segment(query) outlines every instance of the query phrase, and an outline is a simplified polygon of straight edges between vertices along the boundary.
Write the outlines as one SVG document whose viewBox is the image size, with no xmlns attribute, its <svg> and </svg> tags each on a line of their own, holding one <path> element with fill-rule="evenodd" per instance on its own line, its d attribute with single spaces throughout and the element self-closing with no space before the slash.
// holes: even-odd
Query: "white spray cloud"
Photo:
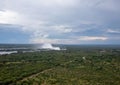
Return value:
<svg viewBox="0 0 120 85">
<path fill-rule="evenodd" d="M 51 46 L 53 45 L 49 43 L 44 43 L 46 44 L 41 44 L 43 45 L 39 48 L 43 49 L 56 50 L 60 50 L 60 47 Z"/>
</svg>

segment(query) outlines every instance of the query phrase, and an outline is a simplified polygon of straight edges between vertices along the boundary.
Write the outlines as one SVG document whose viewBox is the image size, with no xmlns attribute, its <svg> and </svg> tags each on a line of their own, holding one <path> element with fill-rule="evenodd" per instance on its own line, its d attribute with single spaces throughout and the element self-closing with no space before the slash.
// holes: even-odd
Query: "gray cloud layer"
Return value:
<svg viewBox="0 0 120 85">
<path fill-rule="evenodd" d="M 113 37 L 116 37 L 116 40 L 120 40 L 119 37 L 120 37 L 119 33 L 120 29 L 120 16 L 119 18 L 120 13 L 120 9 L 119 3 L 120 5 L 120 0 L 0 0 L 0 24 L 10 24 L 19 26 L 21 26 L 15 29 L 23 30 L 22 31 L 27 33 L 28 32 L 30 33 L 30 37 L 29 42 L 36 43 L 45 43 L 43 42 L 52 43 L 84 43 L 85 41 L 89 41 L 95 43 L 108 41 L 113 40 Z M 114 34 L 118 33 L 117 34 L 117 35 Z"/>
</svg>

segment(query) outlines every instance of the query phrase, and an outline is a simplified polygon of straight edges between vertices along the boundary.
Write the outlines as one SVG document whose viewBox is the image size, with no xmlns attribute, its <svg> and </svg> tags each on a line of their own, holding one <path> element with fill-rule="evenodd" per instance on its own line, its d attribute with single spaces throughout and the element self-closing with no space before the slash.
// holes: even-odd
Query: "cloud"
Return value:
<svg viewBox="0 0 120 85">
<path fill-rule="evenodd" d="M 120 19 L 119 14 L 120 14 L 119 5 L 120 1 L 116 0 L 89 0 L 1 0 L 0 7 L 0 24 L 11 24 L 15 31 L 15 25 L 17 30 L 18 29 L 27 34 L 28 33 L 30 37 L 29 41 L 27 42 L 36 43 L 42 43 L 46 42 L 51 43 L 77 43 L 89 41 L 95 43 L 98 41 L 107 41 L 109 37 L 114 36 L 112 35 L 106 35 L 109 33 L 117 33 L 120 31 L 112 29 L 116 27 L 120 28 L 120 22 L 119 24 Z M 106 33 L 106 28 L 112 28 L 108 30 L 107 31 Z"/>
<path fill-rule="evenodd" d="M 51 26 L 51 28 L 61 33 L 67 33 L 72 32 L 72 28 L 70 26 L 62 25 L 54 25 L 56 26 Z"/>
<path fill-rule="evenodd" d="M 90 41 L 99 40 L 107 40 L 109 38 L 105 37 L 101 37 L 95 36 L 90 37 L 92 36 L 83 36 L 78 39 L 80 40 Z"/>
<path fill-rule="evenodd" d="M 4 10 L 6 11 L 0 11 L 0 23 L 3 24 L 14 24 L 15 23 L 20 19 L 19 14 L 16 13 L 16 12 L 8 10 Z"/>
<path fill-rule="evenodd" d="M 101 0 L 101 2 L 96 6 L 100 9 L 108 11 L 112 11 L 114 12 L 117 11 L 115 12 L 119 11 L 119 5 L 120 1 L 119 0 L 113 1 L 115 0 Z"/>
<path fill-rule="evenodd" d="M 107 32 L 110 33 L 120 33 L 120 30 L 118 30 L 108 29 Z"/>
<path fill-rule="evenodd" d="M 78 40 L 74 40 L 73 42 L 73 39 L 55 39 L 43 38 L 45 39 L 41 38 L 37 38 L 35 39 L 36 38 L 32 39 L 31 38 L 30 42 L 35 43 L 46 43 L 59 44 L 78 44 L 79 43 Z"/>
<path fill-rule="evenodd" d="M 79 36 L 78 38 L 78 36 L 74 38 L 58 39 L 54 39 L 44 38 L 35 38 L 31 39 L 31 42 L 34 43 L 52 43 L 56 44 L 54 43 L 61 44 L 69 44 L 67 43 L 72 44 L 79 44 L 80 42 L 87 41 L 99 41 L 97 40 L 102 41 L 104 41 L 108 39 L 108 37 L 104 37 L 94 36 Z"/>
</svg>

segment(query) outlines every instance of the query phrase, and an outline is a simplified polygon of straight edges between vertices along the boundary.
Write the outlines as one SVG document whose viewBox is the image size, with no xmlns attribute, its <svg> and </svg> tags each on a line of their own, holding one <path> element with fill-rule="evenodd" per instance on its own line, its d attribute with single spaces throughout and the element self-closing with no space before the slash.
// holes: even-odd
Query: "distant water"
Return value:
<svg viewBox="0 0 120 85">
<path fill-rule="evenodd" d="M 0 51 L 0 55 L 10 54 L 15 53 L 17 53 L 17 51 Z"/>
<path fill-rule="evenodd" d="M 15 53 L 20 52 L 31 52 L 35 51 L 35 48 L 40 46 L 40 44 L 0 44 L 0 55 L 7 54 Z M 72 49 L 70 48 L 74 49 L 78 48 L 77 49 L 81 48 L 79 49 L 83 48 L 87 49 L 85 48 L 89 49 L 87 48 L 92 49 L 96 48 L 94 49 L 98 48 L 102 49 L 101 48 L 103 49 L 106 48 L 110 48 L 114 49 L 119 48 L 120 50 L 120 45 L 65 45 L 61 44 L 63 45 L 59 44 L 54 45 L 52 46 L 57 46 L 61 48 Z"/>
<path fill-rule="evenodd" d="M 16 53 L 24 51 L 28 52 L 27 51 L 33 48 L 32 46 L 34 45 L 26 44 L 0 44 L 0 55 L 9 54 Z"/>
</svg>

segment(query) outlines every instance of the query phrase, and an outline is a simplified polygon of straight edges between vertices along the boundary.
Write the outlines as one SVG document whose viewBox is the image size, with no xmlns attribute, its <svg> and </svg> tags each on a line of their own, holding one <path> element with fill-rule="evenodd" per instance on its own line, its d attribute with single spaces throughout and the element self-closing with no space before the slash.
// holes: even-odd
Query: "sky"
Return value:
<svg viewBox="0 0 120 85">
<path fill-rule="evenodd" d="M 41 43 L 62 44 L 120 44 L 120 0 L 0 0 L 0 43 L 17 43 L 21 44 L 28 43 L 32 43 L 36 44 Z"/>
</svg>

